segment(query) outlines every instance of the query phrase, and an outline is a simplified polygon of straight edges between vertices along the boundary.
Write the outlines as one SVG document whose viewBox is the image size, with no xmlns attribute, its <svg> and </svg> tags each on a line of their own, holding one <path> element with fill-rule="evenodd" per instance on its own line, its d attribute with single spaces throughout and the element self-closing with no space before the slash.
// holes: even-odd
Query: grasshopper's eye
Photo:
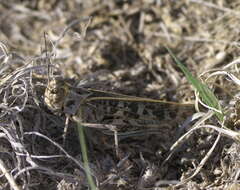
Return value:
<svg viewBox="0 0 240 190">
<path fill-rule="evenodd" d="M 56 89 L 50 89 L 50 93 L 55 94 L 59 93 L 58 92 L 58 90 Z"/>
<path fill-rule="evenodd" d="M 55 88 L 50 90 L 50 93 L 54 94 L 58 94 L 60 96 L 65 93 L 66 90 L 64 88 L 60 87 L 59 88 Z"/>
</svg>

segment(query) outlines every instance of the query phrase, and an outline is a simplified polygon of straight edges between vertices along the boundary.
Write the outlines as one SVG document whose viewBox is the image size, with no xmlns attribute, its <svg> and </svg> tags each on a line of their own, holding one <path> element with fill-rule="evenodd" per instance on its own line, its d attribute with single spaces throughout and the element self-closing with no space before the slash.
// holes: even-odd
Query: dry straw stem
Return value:
<svg viewBox="0 0 240 190">
<path fill-rule="evenodd" d="M 2 172 L 4 176 L 5 176 L 9 183 L 12 189 L 13 188 L 15 190 L 21 190 L 21 189 L 16 183 L 13 177 L 8 171 L 8 169 L 7 169 L 5 164 L 4 163 L 2 159 L 0 159 L 0 169 Z"/>
<path fill-rule="evenodd" d="M 198 0 L 189 0 L 189 2 L 196 3 L 212 8 L 225 12 L 229 13 L 234 14 L 237 16 L 239 16 L 240 14 L 240 12 L 239 11 L 235 11 L 235 10 L 224 7 L 217 6 L 217 5 L 206 1 Z"/>
<path fill-rule="evenodd" d="M 188 138 L 193 132 L 199 129 L 204 128 L 209 128 L 214 130 L 218 132 L 219 133 L 218 136 L 213 145 L 208 152 L 201 161 L 200 163 L 192 175 L 177 185 L 178 186 L 180 186 L 188 182 L 199 173 L 202 168 L 209 158 L 216 147 L 218 142 L 219 142 L 221 136 L 223 135 L 233 139 L 234 140 L 239 143 L 240 143 L 240 135 L 239 133 L 228 129 L 220 128 L 216 126 L 210 125 L 205 125 L 204 122 L 213 116 L 214 112 L 211 110 L 210 110 L 193 126 L 191 130 L 190 130 L 186 133 L 176 142 L 174 144 L 170 149 L 170 151 L 171 151 L 169 155 L 162 164 L 162 166 L 166 164 L 167 160 L 168 161 L 175 151 L 176 147 L 183 143 L 184 139 Z"/>
<path fill-rule="evenodd" d="M 188 182 L 199 173 L 209 158 L 213 152 L 216 147 L 218 142 L 219 142 L 221 135 L 221 133 L 219 133 L 213 145 L 208 152 L 201 161 L 199 165 L 197 167 L 192 175 L 186 179 L 185 179 L 180 183 L 175 186 L 178 187 L 187 183 Z"/>
<path fill-rule="evenodd" d="M 67 151 L 63 148 L 56 142 L 52 140 L 46 136 L 40 133 L 36 132 L 27 132 L 23 134 L 28 135 L 35 135 L 40 137 L 46 140 L 47 140 L 55 146 L 64 153 L 66 157 L 70 159 L 80 168 L 85 171 L 84 166 L 83 168 L 82 163 L 67 153 Z"/>
<path fill-rule="evenodd" d="M 198 127 L 205 122 L 207 120 L 213 116 L 213 112 L 211 111 L 207 112 L 209 113 L 205 113 L 202 115 L 201 116 L 200 120 L 195 123 L 192 127 L 192 129 L 179 138 L 175 143 L 171 146 L 169 155 L 168 156 L 164 161 L 162 164 L 163 165 L 165 165 L 167 163 L 174 153 L 177 147 L 181 145 L 185 140 L 186 139 L 191 135 L 196 128 L 200 128 Z"/>
<path fill-rule="evenodd" d="M 192 42 L 196 42 L 211 43 L 216 43 L 226 45 L 235 46 L 239 47 L 240 45 L 240 43 L 238 41 L 234 41 L 218 40 L 209 38 L 205 38 L 200 36 L 199 37 L 195 36 L 181 36 L 173 34 L 168 34 L 168 35 L 160 33 L 154 33 L 152 34 L 156 37 L 166 37 L 175 39 L 180 40 Z"/>
<path fill-rule="evenodd" d="M 184 138 L 186 138 L 190 136 L 195 130 L 202 128 L 209 128 L 215 130 L 219 133 L 218 136 L 213 145 L 204 158 L 203 158 L 193 174 L 189 177 L 181 182 L 176 186 L 180 186 L 189 182 L 192 178 L 198 174 L 205 164 L 216 147 L 218 142 L 219 142 L 221 135 L 224 135 L 228 137 L 233 139 L 239 143 L 240 143 L 240 134 L 237 132 L 224 128 L 225 126 L 223 125 L 224 121 L 223 114 L 220 103 L 213 93 L 209 90 L 207 86 L 203 85 L 199 80 L 194 78 L 185 66 L 180 63 L 177 59 L 172 53 L 170 50 L 168 50 L 172 56 L 175 60 L 175 61 L 182 70 L 186 76 L 188 80 L 195 88 L 195 92 L 197 105 L 199 103 L 209 110 L 189 131 L 185 134 L 171 147 L 171 151 L 169 155 L 165 160 L 162 165 L 166 164 L 166 163 L 172 155 L 174 152 L 173 150 L 181 143 L 183 142 Z M 226 75 L 228 76 L 230 80 L 232 80 L 235 84 L 240 85 L 239 79 L 234 75 L 233 74 L 226 71 L 215 71 L 207 77 L 206 81 L 213 76 Z M 221 122 L 221 128 L 213 125 L 208 125 L 203 123 L 213 116 L 214 112 L 219 114 L 221 115 L 217 115 L 219 119 L 219 122 Z M 203 99 L 205 103 L 204 104 L 202 100 L 201 102 L 201 98 Z M 211 102 L 216 101 L 216 104 Z"/>
</svg>

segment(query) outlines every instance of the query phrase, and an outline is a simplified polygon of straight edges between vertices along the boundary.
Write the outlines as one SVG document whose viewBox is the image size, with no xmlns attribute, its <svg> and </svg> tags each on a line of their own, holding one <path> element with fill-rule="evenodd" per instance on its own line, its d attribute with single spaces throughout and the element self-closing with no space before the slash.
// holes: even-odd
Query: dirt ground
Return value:
<svg viewBox="0 0 240 190">
<path fill-rule="evenodd" d="M 239 71 L 238 66 L 240 39 L 240 3 L 236 0 L 104 0 L 72 1 L 54 0 L 0 0 L 0 160 L 0 189 L 20 189 L 79 190 L 88 189 L 89 185 L 83 167 L 83 160 L 76 123 L 73 118 L 78 113 L 81 102 L 75 99 L 66 101 L 69 93 L 77 99 L 91 98 L 86 105 L 82 105 L 84 122 L 101 126 L 97 128 L 85 127 L 89 166 L 96 186 L 100 189 L 117 189 L 122 190 L 133 189 L 182 189 L 186 190 L 211 189 L 235 190 L 240 189 L 239 178 L 240 171 L 239 140 L 238 136 L 240 112 L 238 104 L 239 96 Z M 166 48 L 170 48 L 180 61 L 185 64 L 192 74 L 206 83 L 219 99 L 225 114 L 224 122 L 219 122 L 215 116 L 209 117 L 208 109 L 201 105 L 199 110 L 194 108 L 196 94 L 184 75 L 174 62 Z M 114 125 L 125 126 L 123 133 L 118 134 L 118 150 L 112 132 L 101 127 Z M 127 102 L 131 98 L 140 97 L 181 103 L 181 105 L 148 102 L 143 99 Z M 152 125 L 158 125 L 157 132 L 144 129 L 151 125 L 144 119 L 146 112 L 153 118 Z M 172 149 L 172 145 L 182 136 L 197 126 L 198 121 L 203 127 L 192 132 Z M 59 77 L 63 83 L 58 84 L 59 91 L 54 88 L 47 93 L 45 89 L 50 89 L 49 84 Z M 62 137 L 67 116 L 70 116 L 69 125 L 64 142 Z M 227 135 L 216 131 L 214 127 L 220 128 L 224 126 L 232 132 Z M 135 135 L 131 135 L 132 127 L 140 125 Z M 190 110 L 186 104 L 191 104 Z M 50 96 L 53 92 L 57 96 Z M 55 102 L 49 101 L 55 98 Z"/>
</svg>

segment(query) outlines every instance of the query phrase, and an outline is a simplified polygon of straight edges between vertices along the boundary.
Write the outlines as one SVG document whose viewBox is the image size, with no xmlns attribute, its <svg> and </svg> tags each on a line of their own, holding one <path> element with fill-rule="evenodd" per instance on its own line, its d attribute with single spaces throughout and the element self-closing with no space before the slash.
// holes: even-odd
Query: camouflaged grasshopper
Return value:
<svg viewBox="0 0 240 190">
<path fill-rule="evenodd" d="M 68 126 L 69 118 L 77 122 L 81 122 L 83 126 L 96 128 L 109 129 L 114 132 L 115 140 L 115 146 L 118 147 L 118 135 L 135 131 L 144 131 L 145 134 L 155 131 L 157 133 L 161 134 L 163 141 L 169 141 L 176 131 L 178 125 L 182 123 L 188 116 L 192 115 L 194 106 L 191 104 L 184 104 L 173 102 L 168 102 L 159 100 L 129 96 L 112 92 L 104 91 L 88 88 L 74 87 L 69 84 L 61 77 L 55 77 L 49 81 L 48 85 L 45 91 L 44 98 L 45 103 L 51 111 L 52 111 L 56 114 L 63 113 L 67 115 L 66 124 Z M 63 137 L 65 139 L 67 127 L 65 128 Z"/>
</svg>

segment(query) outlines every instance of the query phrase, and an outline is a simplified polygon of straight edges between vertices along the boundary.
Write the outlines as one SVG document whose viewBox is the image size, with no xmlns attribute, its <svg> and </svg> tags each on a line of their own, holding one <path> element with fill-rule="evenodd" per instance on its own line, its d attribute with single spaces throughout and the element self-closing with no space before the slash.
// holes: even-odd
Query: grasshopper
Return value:
<svg viewBox="0 0 240 190">
<path fill-rule="evenodd" d="M 51 79 L 45 91 L 44 98 L 45 103 L 48 107 L 51 110 L 55 113 L 64 113 L 67 117 L 65 125 L 68 126 L 69 118 L 77 122 L 81 122 L 83 126 L 98 128 L 109 129 L 114 132 L 116 150 L 118 153 L 118 136 L 121 134 L 129 134 L 134 131 L 144 131 L 144 133 L 152 131 L 159 132 L 165 141 L 169 140 L 169 138 L 173 136 L 174 129 L 185 120 L 193 113 L 194 108 L 193 104 L 184 104 L 173 102 L 169 102 L 147 98 L 143 98 L 125 95 L 117 93 L 111 92 L 88 88 L 74 87 L 69 84 L 61 77 L 56 77 Z M 65 126 L 64 135 L 64 140 L 66 134 L 67 128 Z"/>
</svg>

